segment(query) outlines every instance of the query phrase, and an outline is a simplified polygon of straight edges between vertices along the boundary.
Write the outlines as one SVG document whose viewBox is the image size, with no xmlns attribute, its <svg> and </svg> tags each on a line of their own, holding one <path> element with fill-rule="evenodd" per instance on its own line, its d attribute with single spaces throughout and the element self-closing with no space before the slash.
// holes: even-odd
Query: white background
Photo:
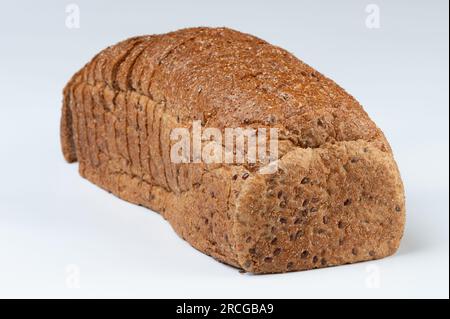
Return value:
<svg viewBox="0 0 450 319">
<path fill-rule="evenodd" d="M 124 1 L 121 5 L 108 1 L 74 1 L 80 7 L 80 29 L 66 28 L 66 1 L 22 1 L 1 2 L 0 18 L 0 297 L 189 297 L 282 298 L 347 297 L 449 297 L 449 186 L 448 1 L 271 1 L 135 1 Z M 259 276 L 243 274 L 200 253 L 176 236 L 168 223 L 155 213 L 120 200 L 79 177 L 76 164 L 70 165 L 64 162 L 59 146 L 59 123 L 62 89 L 72 74 L 101 49 L 127 37 L 142 34 L 163 33 L 183 27 L 200 25 L 227 26 L 253 34 L 285 48 L 341 85 L 359 100 L 390 140 L 405 183 L 407 198 L 407 227 L 400 251 L 394 256 L 380 261 L 303 272 Z M 376 3 L 380 9 L 380 29 L 366 28 L 366 5 Z"/>
</svg>

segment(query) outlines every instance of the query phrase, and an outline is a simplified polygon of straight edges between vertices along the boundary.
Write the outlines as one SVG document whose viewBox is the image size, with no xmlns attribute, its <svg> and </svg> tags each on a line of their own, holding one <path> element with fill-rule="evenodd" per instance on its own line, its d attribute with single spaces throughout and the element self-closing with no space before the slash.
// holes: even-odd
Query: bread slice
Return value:
<svg viewBox="0 0 450 319">
<path fill-rule="evenodd" d="M 224 28 L 192 28 L 161 35 L 135 37 L 106 48 L 74 75 L 64 90 L 61 125 L 62 149 L 67 162 L 79 161 L 80 175 L 123 199 L 152 209 L 167 219 L 177 233 L 197 249 L 223 262 L 253 273 L 273 273 L 309 269 L 376 259 L 393 254 L 399 246 L 405 222 L 405 203 L 403 185 L 388 142 L 357 101 L 336 84 L 284 50 L 250 35 Z M 226 163 L 173 163 L 169 153 L 174 143 L 170 138 L 171 129 L 182 127 L 191 129 L 194 120 L 199 120 L 204 128 L 262 127 L 279 129 L 278 170 L 272 174 L 259 174 L 258 165 Z"/>
</svg>

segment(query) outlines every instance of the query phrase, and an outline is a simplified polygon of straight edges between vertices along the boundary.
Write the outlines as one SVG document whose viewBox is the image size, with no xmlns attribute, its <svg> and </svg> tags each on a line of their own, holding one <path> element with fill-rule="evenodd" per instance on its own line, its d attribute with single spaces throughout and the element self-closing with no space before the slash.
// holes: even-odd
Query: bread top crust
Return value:
<svg viewBox="0 0 450 319">
<path fill-rule="evenodd" d="M 280 139 L 285 139 L 300 147 L 320 147 L 323 143 L 355 140 L 378 141 L 381 149 L 390 151 L 389 146 L 381 132 L 371 120 L 358 102 L 335 83 L 301 61 L 285 50 L 270 44 L 256 37 L 226 28 L 199 28 L 185 29 L 161 35 L 133 37 L 107 48 L 94 57 L 69 83 L 84 81 L 93 84 L 102 82 L 116 90 L 132 90 L 151 97 L 155 102 L 164 104 L 165 111 L 173 115 L 182 126 L 189 126 L 193 120 L 201 120 L 204 126 L 223 129 L 227 127 L 278 127 Z"/>
</svg>

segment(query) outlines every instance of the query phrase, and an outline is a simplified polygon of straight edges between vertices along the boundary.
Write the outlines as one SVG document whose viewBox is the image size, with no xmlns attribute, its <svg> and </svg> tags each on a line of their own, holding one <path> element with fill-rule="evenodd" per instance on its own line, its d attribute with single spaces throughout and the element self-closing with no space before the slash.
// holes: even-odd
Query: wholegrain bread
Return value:
<svg viewBox="0 0 450 319">
<path fill-rule="evenodd" d="M 223 262 L 253 273 L 273 273 L 308 269 L 356 262 L 380 258 L 393 254 L 399 246 L 405 222 L 405 203 L 402 182 L 388 142 L 357 101 L 336 84 L 286 51 L 253 36 L 224 28 L 190 28 L 162 35 L 133 37 L 103 50 L 73 76 L 64 89 L 61 125 L 62 149 L 67 162 L 78 161 L 80 175 L 123 199 L 152 209 L 167 219 L 177 233 L 197 249 Z M 178 127 L 189 128 L 194 120 L 201 121 L 202 127 L 213 127 L 222 130 L 231 127 L 262 127 L 279 129 L 278 170 L 272 174 L 259 174 L 258 165 L 225 163 L 172 163 L 170 131 Z"/>
</svg>

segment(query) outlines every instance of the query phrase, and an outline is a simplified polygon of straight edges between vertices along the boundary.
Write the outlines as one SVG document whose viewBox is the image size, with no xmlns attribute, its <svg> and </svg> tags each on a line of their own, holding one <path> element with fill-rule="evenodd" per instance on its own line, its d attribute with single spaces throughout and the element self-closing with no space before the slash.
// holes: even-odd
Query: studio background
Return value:
<svg viewBox="0 0 450 319">
<path fill-rule="evenodd" d="M 2 2 L 0 13 L 0 170 L 0 297 L 64 297 L 236 298 L 395 297 L 449 297 L 449 223 L 448 186 L 449 150 L 448 1 L 365 0 L 343 1 L 113 1 L 17 1 Z M 172 231 L 170 225 L 154 212 L 120 200 L 80 177 L 77 164 L 68 165 L 63 159 L 59 142 L 59 120 L 63 87 L 72 75 L 102 49 L 128 37 L 144 34 L 164 33 L 189 26 L 225 26 L 255 35 L 285 49 L 335 81 L 356 98 L 386 135 L 392 146 L 404 181 L 407 199 L 407 226 L 400 250 L 396 255 L 382 260 L 310 271 L 260 276 L 241 274 L 235 269 L 217 262 L 192 248 Z M 67 19 L 74 9 L 79 10 L 79 21 Z M 378 9 L 379 23 L 369 18 Z"/>
</svg>

